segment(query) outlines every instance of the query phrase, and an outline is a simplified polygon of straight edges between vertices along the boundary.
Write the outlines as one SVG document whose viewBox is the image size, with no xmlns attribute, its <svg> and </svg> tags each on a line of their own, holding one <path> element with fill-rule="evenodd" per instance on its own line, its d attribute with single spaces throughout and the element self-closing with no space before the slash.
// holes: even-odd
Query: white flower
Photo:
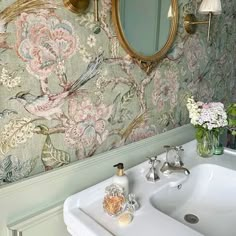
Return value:
<svg viewBox="0 0 236 236">
<path fill-rule="evenodd" d="M 86 47 L 82 45 L 81 44 L 78 48 L 79 53 L 82 55 L 86 54 L 87 52 L 86 51 Z"/>
<path fill-rule="evenodd" d="M 87 39 L 87 43 L 91 48 L 95 46 L 96 44 L 96 37 L 93 35 L 89 35 L 89 37 Z"/>
<path fill-rule="evenodd" d="M 18 86 L 19 86 L 19 85 L 21 82 L 21 78 L 19 77 L 14 77 L 13 79 L 9 80 L 7 84 L 6 85 L 10 90 L 10 88 L 14 88 Z"/>
<path fill-rule="evenodd" d="M 90 62 L 92 58 L 92 56 L 88 53 L 87 52 L 83 54 L 82 60 L 86 63 Z"/>
<path fill-rule="evenodd" d="M 18 76 L 14 77 L 14 74 L 16 73 L 10 73 L 6 68 L 2 68 L 2 73 L 0 77 L 0 82 L 1 84 L 9 89 L 17 87 L 21 82 L 21 77 Z"/>
<path fill-rule="evenodd" d="M 200 109 L 198 108 L 198 104 L 196 103 L 192 97 L 190 98 L 188 98 L 187 105 L 187 107 L 189 111 L 189 116 L 191 120 L 191 122 L 193 125 L 197 125 L 198 123 L 198 122 L 200 115 Z"/>
<path fill-rule="evenodd" d="M 86 14 L 86 15 L 88 22 L 93 23 L 94 21 L 94 14 L 93 14 L 89 12 Z"/>
<path fill-rule="evenodd" d="M 211 130 L 215 128 L 218 128 L 223 127 L 227 125 L 227 115 L 224 109 L 224 105 L 221 103 L 211 103 L 195 102 L 193 98 L 192 97 L 188 99 L 187 103 L 187 107 L 189 111 L 189 116 L 193 125 L 199 125 L 206 129 Z"/>
<path fill-rule="evenodd" d="M 103 101 L 104 99 L 103 93 L 101 91 L 97 91 L 96 93 L 95 91 L 95 95 L 98 97 L 99 101 Z"/>
<path fill-rule="evenodd" d="M 98 49 L 98 53 L 100 54 L 100 53 L 104 52 L 103 46 L 102 48 L 101 45 Z"/>
<path fill-rule="evenodd" d="M 106 70 L 104 70 L 99 76 L 97 80 L 96 81 L 96 85 L 97 89 L 101 89 L 100 90 L 106 87 L 106 86 L 109 82 L 109 80 L 107 80 L 108 71 Z"/>
</svg>

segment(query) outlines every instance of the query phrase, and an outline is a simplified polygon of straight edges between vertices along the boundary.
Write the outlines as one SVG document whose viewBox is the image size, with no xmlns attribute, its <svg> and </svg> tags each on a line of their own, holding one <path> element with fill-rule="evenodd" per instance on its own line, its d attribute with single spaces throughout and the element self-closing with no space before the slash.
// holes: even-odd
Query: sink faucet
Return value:
<svg viewBox="0 0 236 236">
<path fill-rule="evenodd" d="M 160 170 L 162 173 L 168 175 L 172 173 L 177 172 L 184 173 L 185 175 L 189 175 L 190 173 L 190 172 L 187 168 L 183 167 L 183 161 L 182 163 L 180 152 L 184 151 L 185 150 L 181 147 L 183 146 L 173 146 L 165 145 L 164 148 L 166 148 L 166 160 Z M 170 155 L 172 154 L 173 156 Z"/>
<path fill-rule="evenodd" d="M 160 170 L 162 173 L 168 175 L 175 172 L 180 172 L 186 174 L 184 175 L 189 175 L 190 173 L 190 171 L 186 168 L 182 166 L 174 166 L 169 163 L 169 162 L 164 162 L 164 163 Z"/>
</svg>

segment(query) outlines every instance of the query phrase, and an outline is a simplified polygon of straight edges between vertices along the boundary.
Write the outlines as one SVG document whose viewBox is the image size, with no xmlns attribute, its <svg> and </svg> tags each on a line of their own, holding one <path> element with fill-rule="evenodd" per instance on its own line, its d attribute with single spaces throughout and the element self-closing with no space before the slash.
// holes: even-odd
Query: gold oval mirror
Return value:
<svg viewBox="0 0 236 236">
<path fill-rule="evenodd" d="M 112 16 L 117 36 L 122 46 L 128 54 L 140 62 L 139 64 L 148 72 L 153 65 L 165 56 L 173 42 L 177 31 L 178 21 L 178 4 L 177 0 L 150 0 L 146 1 L 140 0 L 112 0 Z"/>
</svg>

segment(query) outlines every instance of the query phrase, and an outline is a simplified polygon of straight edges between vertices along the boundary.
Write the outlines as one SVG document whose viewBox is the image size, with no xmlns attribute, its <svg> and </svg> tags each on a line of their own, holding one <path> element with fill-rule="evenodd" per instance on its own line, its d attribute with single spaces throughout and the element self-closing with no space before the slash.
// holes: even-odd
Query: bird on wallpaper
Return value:
<svg viewBox="0 0 236 236">
<path fill-rule="evenodd" d="M 67 98 L 73 94 L 82 86 L 95 76 L 98 72 L 98 68 L 102 62 L 103 58 L 102 54 L 99 54 L 94 60 L 90 62 L 87 68 L 86 72 L 83 73 L 75 82 L 71 84 L 67 90 L 57 94 L 45 94 L 38 96 L 34 95 L 29 92 L 24 92 L 22 91 L 18 93 L 13 97 L 9 98 L 11 99 L 15 99 L 24 105 L 25 110 L 26 110 L 30 113 L 36 116 L 45 118 L 50 120 L 54 114 L 62 114 L 61 107 L 64 103 L 66 98 Z"/>
</svg>

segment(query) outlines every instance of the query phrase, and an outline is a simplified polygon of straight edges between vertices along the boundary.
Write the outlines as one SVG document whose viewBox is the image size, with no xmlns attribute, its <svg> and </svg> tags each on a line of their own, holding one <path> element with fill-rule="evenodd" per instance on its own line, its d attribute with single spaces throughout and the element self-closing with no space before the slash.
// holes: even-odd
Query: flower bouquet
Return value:
<svg viewBox="0 0 236 236">
<path fill-rule="evenodd" d="M 189 97 L 187 103 L 187 108 L 189 112 L 189 116 L 191 120 L 191 123 L 195 126 L 196 130 L 197 150 L 198 154 L 203 157 L 208 157 L 214 154 L 223 154 L 223 147 L 219 147 L 219 135 L 223 127 L 227 126 L 228 122 L 227 121 L 227 115 L 224 109 L 224 105 L 220 102 L 204 103 L 199 101 L 197 102 L 194 101 L 193 97 Z"/>
</svg>

